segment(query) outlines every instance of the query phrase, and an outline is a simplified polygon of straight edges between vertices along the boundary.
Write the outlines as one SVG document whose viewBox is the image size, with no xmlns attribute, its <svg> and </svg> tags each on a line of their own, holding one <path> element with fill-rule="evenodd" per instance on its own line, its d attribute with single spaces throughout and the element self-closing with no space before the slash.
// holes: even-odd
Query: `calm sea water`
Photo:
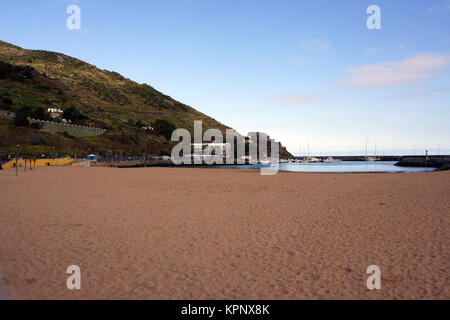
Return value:
<svg viewBox="0 0 450 320">
<path fill-rule="evenodd" d="M 387 161 L 378 161 L 374 162 L 364 161 L 344 161 L 337 163 L 280 163 L 280 170 L 286 171 L 297 172 L 331 173 L 341 173 L 374 172 L 419 172 L 434 171 L 434 168 L 425 168 L 401 167 L 393 166 L 397 162 Z M 235 166 L 218 166 L 219 168 L 238 169 L 258 169 L 262 167 L 262 165 L 237 165 Z"/>
</svg>

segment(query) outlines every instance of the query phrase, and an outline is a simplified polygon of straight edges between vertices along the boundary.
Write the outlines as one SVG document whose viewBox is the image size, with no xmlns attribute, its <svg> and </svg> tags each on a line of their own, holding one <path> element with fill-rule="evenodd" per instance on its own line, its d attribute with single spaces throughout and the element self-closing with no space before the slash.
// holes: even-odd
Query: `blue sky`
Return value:
<svg viewBox="0 0 450 320">
<path fill-rule="evenodd" d="M 384 0 L 307 1 L 193 0 L 136 1 L 86 0 L 16 0 L 1 2 L 0 39 L 30 49 L 42 49 L 61 52 L 89 62 L 101 68 L 116 71 L 133 80 L 148 84 L 180 101 L 190 105 L 245 134 L 251 131 L 264 131 L 284 144 L 295 154 L 304 152 L 308 143 L 312 153 L 362 153 L 367 136 L 370 150 L 377 144 L 378 153 L 423 153 L 426 148 L 432 153 L 450 153 L 450 0 Z M 70 30 L 66 28 L 67 6 L 77 4 L 81 10 L 81 30 Z M 368 30 L 366 8 L 374 4 L 381 8 L 381 30 Z"/>
</svg>

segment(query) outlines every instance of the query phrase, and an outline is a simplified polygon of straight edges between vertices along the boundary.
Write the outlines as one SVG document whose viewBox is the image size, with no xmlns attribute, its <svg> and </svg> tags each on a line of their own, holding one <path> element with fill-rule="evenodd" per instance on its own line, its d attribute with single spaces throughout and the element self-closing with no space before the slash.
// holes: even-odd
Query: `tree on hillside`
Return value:
<svg viewBox="0 0 450 320">
<path fill-rule="evenodd" d="M 13 66 L 10 64 L 4 61 L 0 60 L 0 79 L 7 79 L 10 75 L 13 69 Z"/>
<path fill-rule="evenodd" d="M 162 135 L 168 140 L 172 139 L 171 138 L 172 133 L 176 128 L 174 124 L 167 120 L 159 119 L 155 120 L 152 125 L 155 131 L 156 132 Z"/>
<path fill-rule="evenodd" d="M 89 118 L 87 117 L 80 112 L 74 107 L 70 107 L 66 109 L 65 109 L 63 113 L 63 118 L 71 121 L 72 123 L 79 124 L 83 123 L 84 119 L 85 120 Z"/>
<path fill-rule="evenodd" d="M 23 66 L 13 65 L 7 62 L 3 61 L 0 60 L 0 79 L 9 79 L 22 82 L 26 80 L 30 80 L 34 79 L 34 78 L 37 73 L 34 68 L 33 68 L 29 66 Z"/>
<path fill-rule="evenodd" d="M 135 126 L 139 128 L 145 127 L 146 126 L 145 123 L 144 123 L 139 119 L 140 120 L 136 121 Z"/>
<path fill-rule="evenodd" d="M 49 118 L 48 114 L 43 107 L 39 107 L 32 111 L 31 118 L 41 120 L 48 120 Z"/>
<path fill-rule="evenodd" d="M 0 96 L 1 101 L 0 102 L 0 107 L 7 110 L 10 110 L 12 105 L 13 105 L 13 102 L 10 98 L 4 97 L 3 100 Z"/>
<path fill-rule="evenodd" d="M 28 116 L 29 117 L 31 117 L 33 111 L 31 107 L 27 105 L 23 105 L 16 113 L 13 122 L 15 126 L 19 126 L 23 127 L 25 126 L 29 126 Z"/>
</svg>

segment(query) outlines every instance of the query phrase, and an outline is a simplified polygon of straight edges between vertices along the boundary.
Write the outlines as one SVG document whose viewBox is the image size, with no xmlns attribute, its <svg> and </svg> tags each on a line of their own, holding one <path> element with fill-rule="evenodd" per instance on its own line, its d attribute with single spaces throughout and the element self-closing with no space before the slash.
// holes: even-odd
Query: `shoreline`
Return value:
<svg viewBox="0 0 450 320">
<path fill-rule="evenodd" d="M 256 171 L 264 167 L 268 168 L 270 165 L 250 164 L 216 164 L 212 165 L 200 164 L 199 165 L 185 164 L 180 165 L 168 164 L 147 165 L 141 164 L 125 165 L 127 164 L 111 166 L 113 165 L 97 165 L 90 165 L 96 167 L 113 167 L 121 169 L 140 168 L 178 168 L 201 169 L 209 169 L 240 170 L 245 170 Z M 437 168 L 434 170 L 430 170 L 429 171 L 430 167 L 420 167 L 414 166 L 415 170 L 408 169 L 406 168 L 412 168 L 407 166 L 402 168 L 406 171 L 398 171 L 400 170 L 392 171 L 331 171 L 327 172 L 321 171 L 296 171 L 279 168 L 278 172 L 312 173 L 406 173 L 425 172 L 444 171 Z M 303 165 L 307 166 L 312 164 L 283 163 L 279 163 L 279 165 Z M 393 164 L 393 168 L 400 167 L 395 164 Z M 321 165 L 319 163 L 311 165 Z M 252 166 L 255 168 L 248 168 Z M 238 168 L 241 166 L 243 168 Z"/>
</svg>

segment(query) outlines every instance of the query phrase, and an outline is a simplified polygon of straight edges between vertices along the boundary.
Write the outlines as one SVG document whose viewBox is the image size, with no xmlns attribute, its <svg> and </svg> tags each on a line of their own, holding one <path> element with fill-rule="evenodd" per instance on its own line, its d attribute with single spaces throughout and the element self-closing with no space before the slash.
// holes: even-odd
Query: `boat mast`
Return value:
<svg viewBox="0 0 450 320">
<path fill-rule="evenodd" d="M 368 150 L 367 152 L 368 148 L 368 140 L 366 137 L 366 141 L 365 156 L 366 161 L 368 157 Z"/>
</svg>

